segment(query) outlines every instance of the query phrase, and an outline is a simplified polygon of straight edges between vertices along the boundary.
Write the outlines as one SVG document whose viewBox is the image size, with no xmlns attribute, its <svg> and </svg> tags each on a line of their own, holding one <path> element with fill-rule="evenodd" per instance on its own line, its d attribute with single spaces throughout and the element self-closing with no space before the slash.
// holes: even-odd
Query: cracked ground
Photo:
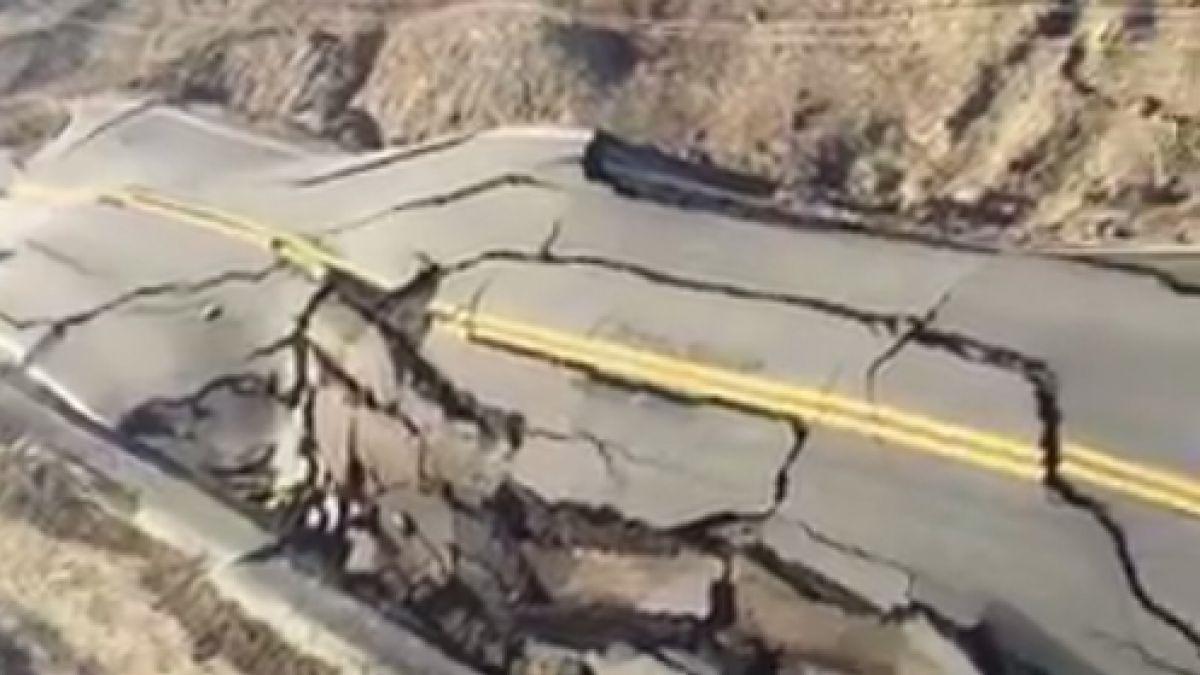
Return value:
<svg viewBox="0 0 1200 675">
<path fill-rule="evenodd" d="M 753 534 L 788 497 L 791 468 L 802 454 L 808 431 L 800 421 L 780 420 L 791 429 L 792 443 L 774 477 L 769 505 L 758 513 L 716 513 L 668 528 L 654 527 L 612 509 L 548 500 L 500 473 L 495 463 L 522 451 L 526 435 L 572 440 L 570 435 L 529 427 L 522 413 L 493 406 L 458 388 L 418 352 L 427 304 L 445 270 L 431 266 L 399 289 L 386 294 L 335 274 L 297 317 L 295 333 L 257 353 L 285 350 L 292 354 L 295 382 L 279 383 L 278 399 L 300 418 L 307 471 L 303 492 L 283 508 L 280 542 L 250 556 L 315 556 L 318 565 L 354 593 L 414 618 L 448 647 L 487 671 L 531 672 L 617 669 L 623 661 L 648 661 L 664 672 L 766 672 L 817 666 L 845 673 L 943 672 L 908 631 L 930 630 L 922 607 L 901 609 L 887 621 L 869 603 L 824 577 L 780 561 Z M 151 402 L 128 417 L 121 430 L 138 439 L 162 435 L 164 425 L 146 419 L 194 414 L 216 391 L 238 384 L 221 378 L 181 400 Z M 219 472 L 232 484 L 252 477 L 266 465 L 261 461 Z M 578 431 L 611 464 L 606 441 Z"/>
<path fill-rule="evenodd" d="M 1181 376 L 1196 313 L 1194 288 L 1156 271 L 1007 256 L 869 232 L 840 217 L 799 216 L 762 202 L 751 181 L 678 162 L 609 135 L 474 135 L 421 148 L 319 160 L 170 109 L 98 102 L 59 143 L 21 167 L 5 202 L 0 282 L 6 290 L 0 310 L 11 359 L 4 377 L 39 379 L 65 404 L 109 426 L 146 458 L 165 458 L 274 534 L 272 543 L 241 552 L 236 566 L 289 560 L 484 672 L 1138 673 L 1188 669 L 1197 656 L 1195 593 L 1188 564 L 1196 541 L 1189 487 L 1134 471 L 1083 442 L 1186 475 L 1196 467 L 1182 446 L 1196 379 Z M 182 162 L 128 148 L 147 140 L 193 149 Z M 1083 316 L 1099 299 L 1121 298 L 1129 320 Z M 1149 343 L 1164 357 L 1132 364 Z"/>
</svg>

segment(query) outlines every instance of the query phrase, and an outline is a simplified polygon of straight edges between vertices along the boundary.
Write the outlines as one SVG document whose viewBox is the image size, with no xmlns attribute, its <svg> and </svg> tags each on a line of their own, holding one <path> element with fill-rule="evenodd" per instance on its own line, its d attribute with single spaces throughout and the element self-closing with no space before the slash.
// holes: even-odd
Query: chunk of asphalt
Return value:
<svg viewBox="0 0 1200 675">
<path fill-rule="evenodd" d="M 912 640 L 906 625 L 917 619 L 907 618 L 899 622 L 885 622 L 869 615 L 853 616 L 833 606 L 806 603 L 796 592 L 753 561 L 739 556 L 733 563 L 731 582 L 734 590 L 735 623 L 742 632 L 761 636 L 768 647 L 783 658 L 830 667 L 849 672 L 924 672 L 948 675 L 980 675 L 959 650 L 948 644 L 935 648 Z M 930 635 L 927 640 L 945 642 L 940 636 Z"/>
<path fill-rule="evenodd" d="M 524 552 L 531 562 L 541 584 L 556 601 L 578 604 L 612 604 L 630 607 L 643 613 L 704 618 L 711 614 L 710 588 L 721 578 L 723 567 L 719 559 L 692 551 L 681 551 L 673 556 L 657 556 L 581 549 L 567 550 L 525 546 Z"/>
</svg>

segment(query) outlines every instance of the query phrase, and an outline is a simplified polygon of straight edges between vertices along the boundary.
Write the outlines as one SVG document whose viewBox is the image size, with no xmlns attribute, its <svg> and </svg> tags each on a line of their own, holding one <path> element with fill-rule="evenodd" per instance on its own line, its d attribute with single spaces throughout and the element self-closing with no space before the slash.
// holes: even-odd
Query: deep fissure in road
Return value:
<svg viewBox="0 0 1200 675">
<path fill-rule="evenodd" d="M 338 385 L 354 404 L 397 421 L 426 449 L 430 445 L 421 423 L 410 418 L 402 407 L 362 385 L 355 374 L 343 371 L 338 359 L 307 338 L 312 318 L 325 303 L 336 300 L 383 337 L 390 361 L 399 366 L 397 384 L 411 389 L 453 424 L 465 423 L 472 426 L 482 448 L 505 445 L 507 454 L 518 453 L 527 433 L 586 439 L 611 463 L 610 448 L 585 432 L 566 433 L 527 428 L 523 415 L 479 402 L 471 393 L 458 388 L 421 354 L 418 346 L 428 328 L 427 306 L 439 284 L 447 277 L 495 262 L 600 268 L 666 286 L 823 313 L 897 338 L 872 365 L 868 381 L 907 346 L 916 345 L 1021 376 L 1030 386 L 1044 430 L 1038 444 L 1044 450 L 1044 486 L 1068 505 L 1088 513 L 1109 537 L 1131 594 L 1142 609 L 1200 649 L 1200 636 L 1193 626 L 1153 596 L 1139 570 L 1127 535 L 1104 502 L 1080 489 L 1061 474 L 1061 416 L 1054 373 L 1045 362 L 1012 349 L 936 327 L 936 306 L 923 316 L 869 311 L 820 298 L 753 289 L 733 284 L 690 278 L 603 256 L 557 253 L 557 225 L 538 251 L 494 249 L 444 266 L 430 264 L 399 290 L 384 294 L 355 279 L 336 274 L 313 297 L 296 322 L 296 331 L 253 355 L 264 358 L 286 348 L 293 355 L 293 383 L 281 390 L 271 380 L 261 387 L 244 386 L 247 381 L 229 376 L 209 386 L 243 388 L 243 395 L 269 395 L 300 412 L 310 452 L 314 436 L 313 383 L 307 378 L 315 369 Z M 365 479 L 364 457 L 351 457 L 336 481 L 316 482 L 296 500 L 279 550 L 328 544 L 342 537 L 335 560 L 350 555 L 347 533 L 380 517 Z M 194 282 L 175 282 L 138 287 L 96 306 L 64 317 L 27 319 L 1 316 L 15 330 L 45 329 L 24 360 L 28 365 L 66 338 L 71 330 L 138 301 L 163 296 L 196 295 L 228 283 L 259 283 L 280 268 L 274 265 L 261 270 L 227 272 Z M 665 534 L 713 556 L 713 538 L 691 538 L 711 524 L 764 518 L 762 514 L 715 514 L 706 522 Z M 323 508 L 331 494 L 360 511 L 352 517 L 327 519 L 328 532 L 307 532 L 298 518 Z M 471 645 L 472 660 L 499 668 L 515 659 L 511 643 L 502 656 L 481 654 L 478 641 L 461 636 L 449 640 L 455 645 Z M 241 480 L 248 474 L 260 473 L 270 463 L 266 453 L 257 461 L 224 474 L 225 478 Z M 776 477 L 774 503 L 777 508 L 790 480 L 786 467 L 798 457 L 799 444 Z M 745 664 L 760 664 L 771 649 L 761 643 L 739 656 L 721 655 Z M 463 503 L 445 495 L 447 508 L 476 514 L 495 509 L 491 503 Z M 611 383 L 678 400 L 684 395 L 640 382 Z M 130 415 L 128 429 L 139 429 L 147 411 L 168 402 L 152 401 Z M 249 479 L 246 494 L 262 498 L 268 490 Z M 702 621 L 678 634 L 694 637 L 697 631 L 712 629 Z M 514 489 L 506 481 L 494 479 L 493 490 Z M 691 404 L 728 405 L 718 400 L 689 400 Z M 545 601 L 546 590 L 524 590 Z M 568 511 L 582 506 L 560 504 L 550 508 Z M 610 379 L 604 373 L 587 372 L 588 377 Z M 500 625 L 512 625 L 512 618 L 505 613 Z M 469 190 L 448 199 L 464 198 L 475 192 Z M 381 575 L 371 575 L 369 585 L 378 583 Z M 189 404 L 204 399 L 203 390 Z M 729 554 L 719 556 L 728 568 Z M 624 544 L 613 549 L 627 554 Z M 524 524 L 505 523 L 520 530 Z M 447 203 L 439 198 L 428 205 Z M 544 360 L 544 355 L 522 354 Z M 846 594 L 836 594 L 845 605 Z"/>
<path fill-rule="evenodd" d="M 1043 429 L 1039 443 L 1045 453 L 1044 486 L 1067 504 L 1088 514 L 1109 538 L 1129 590 L 1140 606 L 1155 619 L 1168 626 L 1192 646 L 1200 658 L 1200 634 L 1195 626 L 1184 619 L 1151 593 L 1136 562 L 1128 535 L 1105 503 L 1081 489 L 1062 474 L 1062 433 L 1063 418 L 1057 395 L 1057 382 L 1050 371 L 1036 371 L 1026 374 L 1034 391 L 1038 415 Z"/>
<path fill-rule="evenodd" d="M 774 672 L 791 664 L 814 663 L 851 672 L 877 672 L 918 655 L 901 650 L 852 653 L 819 637 L 832 624 L 862 639 L 887 643 L 905 623 L 885 620 L 871 605 L 831 580 L 781 559 L 759 542 L 755 532 L 787 498 L 808 433 L 801 421 L 785 420 L 794 438 L 774 476 L 767 479 L 761 513 L 712 513 L 672 528 L 654 528 L 610 508 L 567 502 L 551 503 L 496 469 L 495 463 L 520 451 L 526 439 L 548 431 L 528 428 L 523 415 L 482 401 L 455 385 L 415 347 L 428 328 L 427 305 L 446 271 L 431 266 L 393 293 L 383 293 L 335 273 L 304 307 L 290 335 L 253 353 L 254 358 L 286 355 L 292 381 L 222 378 L 190 396 L 150 401 L 127 417 L 126 431 L 154 444 L 185 427 L 177 418 L 206 413 L 204 395 L 220 389 L 267 395 L 295 411 L 301 421 L 309 474 L 274 521 L 282 535 L 278 543 L 251 556 L 255 559 L 284 554 L 333 578 L 396 619 L 427 634 L 441 646 L 489 672 L 531 672 L 547 663 L 584 668 L 586 659 L 603 659 L 617 643 L 655 660 L 695 662 L 722 673 Z M 212 471 L 245 496 L 266 499 L 275 480 L 265 452 L 242 465 Z M 328 340 L 330 327 L 340 337 L 370 335 L 393 368 L 382 380 L 357 369 L 365 363 Z M 644 599 L 663 578 L 690 578 L 685 596 L 655 606 Z M 381 444 L 369 443 L 371 424 L 382 424 L 389 432 Z M 330 425 L 362 434 L 330 434 Z M 338 416 L 355 418 L 357 426 L 339 423 Z M 614 452 L 593 436 L 599 452 Z M 561 434 L 586 438 L 586 431 Z"/>
<path fill-rule="evenodd" d="M 873 364 L 868 380 L 909 344 L 938 350 L 966 360 L 1017 374 L 1030 384 L 1044 430 L 1038 444 L 1045 452 L 1043 484 L 1069 506 L 1088 512 L 1109 538 L 1133 598 L 1148 613 L 1200 649 L 1196 629 L 1154 597 L 1140 573 L 1126 533 L 1105 504 L 1061 476 L 1061 418 L 1054 372 L 1038 358 L 936 327 L 936 307 L 924 315 L 872 312 L 826 300 L 689 278 L 602 256 L 558 253 L 554 248 L 558 235 L 557 225 L 540 249 L 535 252 L 495 249 L 446 266 L 428 265 L 405 286 L 386 294 L 339 274 L 314 294 L 298 319 L 293 333 L 254 354 L 262 358 L 285 348 L 292 354 L 294 382 L 281 389 L 273 382 L 254 384 L 234 376 L 219 378 L 186 402 L 197 417 L 206 413 L 196 406 L 213 388 L 228 387 L 244 395 L 269 395 L 300 411 L 309 443 L 315 437 L 310 374 L 315 368 L 367 410 L 395 419 L 427 450 L 422 424 L 410 418 L 402 407 L 377 395 L 340 367 L 339 360 L 307 338 L 312 318 L 325 303 L 336 300 L 384 337 L 390 360 L 403 366 L 397 380 L 433 406 L 453 424 L 465 423 L 473 427 L 482 448 L 505 445 L 507 454 L 518 452 L 527 434 L 558 433 L 528 428 L 521 414 L 479 402 L 470 392 L 460 390 L 420 353 L 418 346 L 428 328 L 427 306 L 439 284 L 449 276 L 495 262 L 594 267 L 641 278 L 652 283 L 827 314 L 897 338 Z M 287 533 L 276 550 L 335 548 L 333 568 L 344 565 L 353 548 L 347 539 L 353 529 L 368 525 L 378 531 L 379 510 L 365 481 L 364 457 L 352 457 L 336 482 L 313 482 L 294 502 L 290 517 L 279 522 Z M 461 603 L 478 604 L 480 589 L 455 579 L 455 593 L 443 589 L 422 612 L 440 607 L 455 618 L 439 628 L 444 641 L 491 668 L 509 667 L 517 657 L 517 611 L 508 603 L 502 613 L 493 600 L 466 611 Z M 79 327 L 107 313 L 151 297 L 198 294 L 227 283 L 259 283 L 280 268 L 273 266 L 261 270 L 228 272 L 193 282 L 173 282 L 136 288 L 99 305 L 61 318 L 1 318 L 16 330 L 46 329 L 24 361 L 31 364 Z M 778 507 L 787 490 L 788 470 L 803 444 L 797 444 L 775 479 L 773 507 L 763 514 L 713 514 L 702 522 L 659 534 L 722 561 L 727 578 L 731 547 L 708 534 L 722 524 L 761 520 Z M 657 648 L 680 641 L 694 643 L 698 632 L 717 630 L 692 616 L 692 623 L 618 612 L 606 620 L 640 627 L 635 635 L 667 635 Z M 760 667 L 773 649 L 760 637 L 745 651 L 708 656 L 729 667 L 728 658 L 744 667 Z M 421 605 L 410 593 L 378 587 L 387 574 L 349 575 L 350 584 L 374 589 L 374 596 L 405 599 L 410 610 Z M 524 570 L 526 581 L 499 594 L 536 605 L 551 596 Z M 450 513 L 492 513 L 497 507 L 486 500 L 470 504 L 452 497 L 444 480 L 439 487 Z M 301 519 L 326 507 L 332 493 L 353 517 L 327 517 L 313 532 Z M 266 469 L 270 458 L 265 454 L 252 464 L 219 474 L 234 484 Z M 527 524 L 491 520 L 485 540 L 511 538 Z M 628 522 L 599 549 L 629 554 Z M 127 430 L 142 429 L 146 411 L 170 403 L 159 399 L 130 414 Z M 678 400 L 682 394 L 637 382 L 611 383 Z M 269 493 L 261 477 L 241 483 L 242 493 L 260 499 Z M 610 449 L 599 439 L 577 432 L 563 435 L 588 440 L 611 462 Z M 574 514 L 582 505 L 542 503 L 542 509 Z M 465 616 L 490 617 L 491 629 L 466 621 Z M 855 604 L 843 590 L 832 594 L 841 605 Z M 624 517 L 610 512 L 599 519 L 611 525 Z M 518 489 L 502 478 L 492 491 Z M 726 405 L 720 401 L 690 401 L 694 404 Z M 548 624 L 569 625 L 561 616 Z M 588 372 L 589 377 L 608 379 L 603 373 Z M 755 549 L 743 545 L 736 556 Z M 458 556 L 458 537 L 450 537 Z M 572 547 L 592 550 L 587 542 Z M 653 619 L 654 629 L 639 622 Z M 450 558 L 444 550 L 434 557 Z M 587 621 L 605 623 L 593 615 Z M 506 628 L 491 636 L 497 625 Z M 820 586 L 837 587 L 826 580 Z"/>
<path fill-rule="evenodd" d="M 610 453 L 603 441 L 579 432 L 568 434 L 528 428 L 521 414 L 479 402 L 470 392 L 459 389 L 422 355 L 417 345 L 428 328 L 427 304 L 444 278 L 494 261 L 598 267 L 665 285 L 825 313 L 898 338 L 877 362 L 876 370 L 908 345 L 918 345 L 1019 375 L 1030 384 L 1044 428 L 1039 444 L 1045 452 L 1045 486 L 1067 504 L 1090 514 L 1110 539 L 1131 593 L 1144 610 L 1197 646 L 1196 630 L 1151 594 L 1137 566 L 1126 533 L 1104 504 L 1061 476 L 1060 418 L 1054 374 L 1046 363 L 1008 348 L 936 327 L 935 311 L 921 316 L 867 311 L 817 298 L 771 292 L 688 278 L 598 256 L 556 253 L 557 229 L 537 252 L 493 250 L 447 266 L 429 265 L 399 290 L 386 294 L 340 274 L 313 295 L 291 334 L 252 355 L 261 358 L 286 349 L 292 356 L 294 381 L 284 388 L 271 379 L 255 384 L 234 376 L 219 378 L 192 397 L 172 402 L 193 407 L 215 388 L 228 387 L 249 396 L 268 395 L 301 412 L 309 451 L 316 452 L 312 393 L 316 388 L 308 377 L 315 369 L 337 384 L 355 405 L 399 421 L 426 453 L 430 445 L 421 423 L 410 418 L 402 407 L 381 398 L 340 367 L 339 360 L 308 339 L 313 315 L 334 298 L 384 338 L 391 361 L 402 365 L 397 379 L 453 424 L 471 425 L 482 447 L 504 446 L 506 455 L 519 451 L 526 435 L 554 433 L 589 440 L 600 453 Z M 407 581 L 400 591 L 384 582 L 388 573 L 348 574 L 339 572 L 352 587 L 367 588 L 393 612 L 397 604 L 435 616 L 443 610 L 444 624 L 436 629 L 442 641 L 492 669 L 506 667 L 526 655 L 517 653 L 519 623 L 510 601 L 503 613 L 475 597 L 482 591 L 460 580 L 423 600 Z M 287 533 L 276 550 L 289 552 L 334 549 L 335 554 L 320 556 L 336 569 L 348 562 L 353 530 L 367 526 L 381 532 L 379 508 L 366 486 L 364 458 L 353 456 L 339 476 L 344 482 L 315 481 L 293 501 L 290 517 L 278 522 Z M 28 365 L 68 336 L 69 331 L 110 312 L 151 297 L 200 293 L 226 283 L 258 283 L 278 269 L 276 265 L 262 270 L 228 272 L 195 282 L 177 282 L 139 287 L 92 308 L 60 318 L 22 319 L 7 316 L 3 319 L 18 330 L 47 329 L 25 361 Z M 704 522 L 658 534 L 721 561 L 728 575 L 730 557 L 761 549 L 748 544 L 732 548 L 719 537 L 699 536 L 724 524 L 764 518 L 763 514 L 713 514 Z M 627 612 L 606 615 L 608 620 L 632 626 L 653 619 L 654 631 L 643 625 L 635 634 L 675 636 L 656 646 L 694 641 L 700 631 L 710 640 L 717 630 L 707 621 L 654 623 L 663 618 Z M 224 473 L 216 466 L 214 473 L 244 489 L 241 493 L 261 499 L 269 494 L 269 472 L 266 452 L 255 462 Z M 487 500 L 473 502 L 454 498 L 446 480 L 433 475 L 434 494 L 438 492 L 451 519 L 476 517 L 497 507 Z M 760 636 L 745 650 L 708 654 L 727 668 L 729 658 L 744 668 L 761 666 L 776 650 Z M 629 545 L 629 524 L 620 514 L 608 513 L 599 518 L 621 534 L 608 535 L 609 549 L 621 555 L 645 555 Z M 528 525 L 489 518 L 484 539 L 515 537 Z M 326 508 L 332 494 L 351 517 L 328 517 L 313 531 L 302 518 Z M 149 410 L 173 403 L 157 399 L 130 414 L 127 429 L 139 433 L 166 433 L 162 428 L 149 432 L 141 425 Z M 546 589 L 530 583 L 503 592 L 535 605 L 551 596 Z M 637 382 L 611 383 L 678 400 L 682 395 Z M 777 507 L 790 479 L 785 466 L 775 478 L 774 503 Z M 582 505 L 542 503 L 541 509 L 578 516 Z M 844 606 L 856 604 L 843 589 L 824 598 Z M 410 530 L 406 536 L 436 550 L 427 536 Z M 493 492 L 520 488 L 494 477 Z M 491 629 L 464 619 L 490 616 Z M 787 459 L 789 465 L 799 456 L 799 443 Z M 721 401 L 688 401 L 693 404 L 724 405 Z M 429 558 L 450 559 L 444 549 Z M 457 536 L 447 537 L 457 553 Z M 201 417 L 206 412 L 196 407 L 190 412 Z M 817 586 L 837 588 L 825 579 Z M 548 624 L 568 625 L 563 617 Z M 607 378 L 603 373 L 589 372 L 590 377 Z M 591 551 L 586 542 L 574 548 Z M 605 623 L 592 614 L 587 621 Z"/>
<path fill-rule="evenodd" d="M 972 336 L 936 328 L 937 312 L 950 300 L 952 292 L 944 293 L 925 314 L 885 313 L 861 309 L 816 297 L 753 289 L 738 285 L 684 277 L 631 262 L 592 255 L 562 254 L 553 251 L 562 227 L 557 222 L 537 252 L 504 249 L 490 250 L 447 266 L 446 274 L 460 273 L 495 261 L 545 265 L 592 267 L 637 277 L 655 284 L 822 313 L 892 335 L 895 339 L 871 364 L 866 373 L 867 388 L 873 401 L 877 378 L 881 370 L 911 344 L 946 353 L 960 359 L 1014 374 L 1028 384 L 1043 431 L 1037 442 L 1043 453 L 1043 486 L 1063 502 L 1088 514 L 1107 536 L 1121 568 L 1124 581 L 1138 606 L 1191 644 L 1200 658 L 1200 631 L 1153 595 L 1139 570 L 1127 533 L 1105 503 L 1062 476 L 1061 430 L 1063 417 L 1058 402 L 1057 375 L 1044 360 Z M 654 393 L 655 389 L 638 383 L 625 383 Z M 678 392 L 668 392 L 669 396 L 678 397 Z"/>
<path fill-rule="evenodd" d="M 237 270 L 224 272 L 194 281 L 175 281 L 136 287 L 98 305 L 60 317 L 48 317 L 28 318 L 14 317 L 0 311 L 0 322 L 19 332 L 40 328 L 46 329 L 35 343 L 27 349 L 22 360 L 24 364 L 32 364 L 66 337 L 71 330 L 89 323 L 104 315 L 132 304 L 154 298 L 184 295 L 198 295 L 230 283 L 258 284 L 283 268 L 277 263 L 258 270 Z"/>
</svg>

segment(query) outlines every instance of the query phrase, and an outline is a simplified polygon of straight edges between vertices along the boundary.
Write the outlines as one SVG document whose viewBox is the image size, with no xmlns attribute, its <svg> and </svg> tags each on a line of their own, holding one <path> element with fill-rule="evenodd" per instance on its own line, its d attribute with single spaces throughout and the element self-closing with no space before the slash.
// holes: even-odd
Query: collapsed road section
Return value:
<svg viewBox="0 0 1200 675">
<path fill-rule="evenodd" d="M 201 114 L 122 101 L 81 101 L 70 126 L 9 178 L 0 233 L 0 318 L 10 362 L 5 377 L 38 380 L 62 403 L 117 435 L 144 457 L 164 459 L 276 534 L 271 541 L 239 551 L 236 565 L 291 560 L 470 666 L 488 672 L 969 672 L 1142 673 L 1195 670 L 1199 599 L 1189 563 L 1200 551 L 1200 493 L 1187 402 L 1195 399 L 1200 305 L 1150 274 L 876 237 L 841 218 L 782 213 L 758 187 L 711 170 L 697 171 L 602 135 L 541 129 L 508 130 L 354 158 L 263 141 Z M 145 149 L 187 147 L 186 162 Z"/>
</svg>

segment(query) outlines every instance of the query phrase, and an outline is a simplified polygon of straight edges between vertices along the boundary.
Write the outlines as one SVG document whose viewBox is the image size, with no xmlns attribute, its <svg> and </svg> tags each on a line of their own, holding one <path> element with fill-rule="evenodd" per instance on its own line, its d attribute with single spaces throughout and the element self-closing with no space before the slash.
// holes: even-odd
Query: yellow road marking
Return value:
<svg viewBox="0 0 1200 675">
<path fill-rule="evenodd" d="M 1200 502 L 1186 495 L 1137 482 L 1098 470 L 1077 462 L 1068 455 L 1063 462 L 1061 470 L 1066 477 L 1081 480 L 1117 493 L 1138 499 L 1147 503 L 1172 509 L 1193 516 L 1200 517 Z"/>
<path fill-rule="evenodd" d="M 543 355 L 568 364 L 593 368 L 608 376 L 635 382 L 648 382 L 667 390 L 690 397 L 723 402 L 773 415 L 819 420 L 823 426 L 879 438 L 928 453 L 958 460 L 1028 480 L 1037 480 L 1042 473 L 1033 457 L 1017 458 L 994 454 L 972 452 L 970 448 L 950 443 L 898 426 L 882 426 L 847 411 L 840 405 L 841 397 L 831 396 L 825 401 L 815 400 L 812 391 L 794 388 L 790 396 L 784 396 L 759 382 L 744 386 L 731 385 L 729 372 L 598 340 L 581 340 L 570 334 L 553 332 L 486 315 L 461 313 L 444 315 L 442 321 L 465 338 Z"/>
<path fill-rule="evenodd" d="M 797 387 L 590 338 L 584 338 L 494 316 L 460 313 L 442 318 L 466 337 L 541 354 L 575 365 L 593 368 L 607 375 L 637 382 L 650 382 L 670 391 L 702 398 L 708 398 L 773 414 L 820 420 L 820 425 L 883 440 L 1027 480 L 1041 479 L 1041 449 L 1010 439 L 920 417 L 884 406 L 872 406 L 835 394 Z M 1073 444 L 1064 449 L 1063 473 L 1129 496 L 1200 516 L 1200 484 L 1176 474 L 1156 469 L 1152 470 Z M 1095 460 L 1102 456 L 1104 467 L 1097 467 Z"/>
<path fill-rule="evenodd" d="M 814 420 L 833 429 L 875 438 L 924 453 L 944 457 L 1023 480 L 1036 481 L 1042 477 L 1040 449 L 1019 440 L 942 421 L 890 407 L 715 367 L 591 337 L 581 336 L 512 319 L 471 312 L 439 304 L 431 309 L 441 325 L 465 338 L 538 355 L 620 379 L 647 383 L 682 395 L 718 401 L 772 414 Z M 332 268 L 381 287 L 391 287 L 390 281 L 359 267 L 313 241 L 231 213 L 175 199 L 144 188 L 103 191 L 72 191 L 18 181 L 9 191 L 16 196 L 60 203 L 102 202 L 146 212 L 230 236 L 271 251 L 315 277 Z M 1064 446 L 1063 471 L 1066 475 L 1150 503 L 1200 517 L 1200 481 L 1160 468 L 1150 467 L 1070 442 Z"/>
</svg>

